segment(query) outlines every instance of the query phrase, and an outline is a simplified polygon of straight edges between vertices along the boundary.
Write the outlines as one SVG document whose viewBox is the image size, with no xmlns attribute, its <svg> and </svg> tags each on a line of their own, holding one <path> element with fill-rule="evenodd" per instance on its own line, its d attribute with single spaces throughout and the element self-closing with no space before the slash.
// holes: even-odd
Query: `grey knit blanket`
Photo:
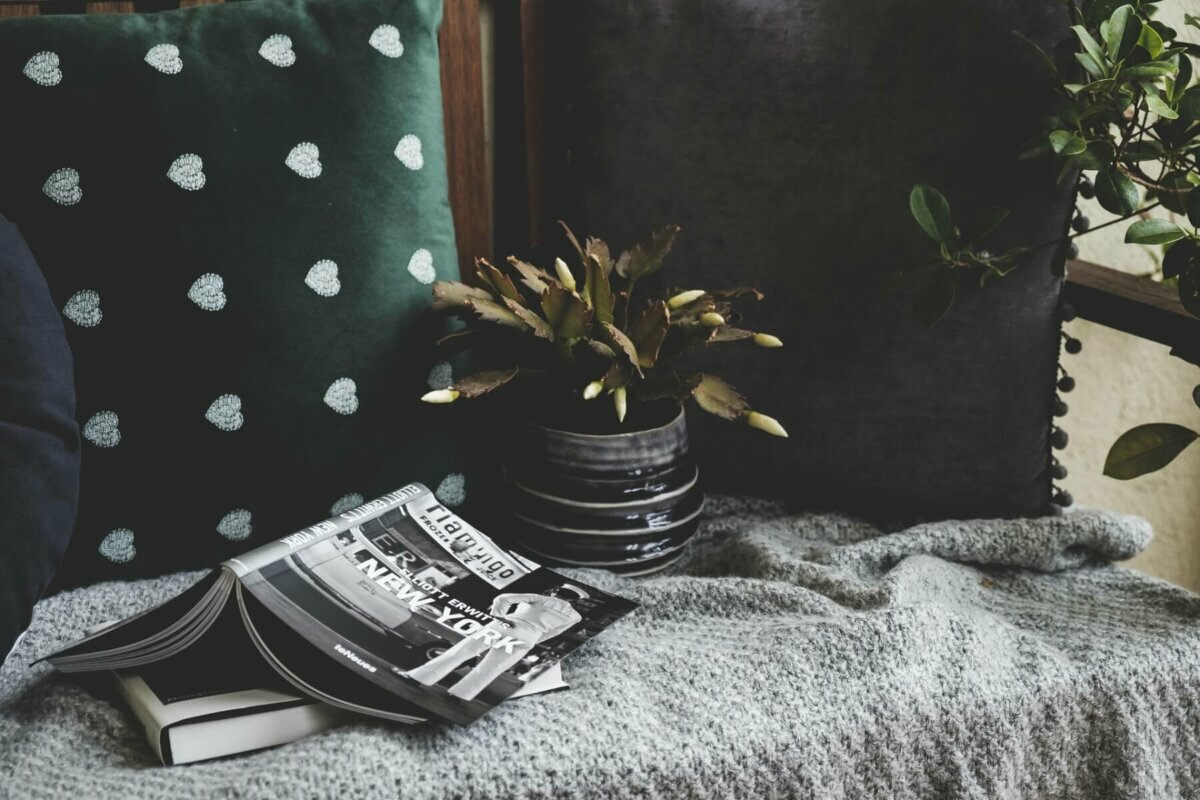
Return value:
<svg viewBox="0 0 1200 800">
<path fill-rule="evenodd" d="M 1087 511 L 1041 520 L 942 522 L 889 533 L 840 516 L 788 515 L 763 502 L 715 498 L 688 561 L 671 574 L 639 580 L 588 572 L 587 578 L 638 600 L 642 606 L 565 663 L 572 690 L 508 702 L 468 729 L 435 724 L 413 729 L 363 721 L 270 751 L 183 767 L 159 767 L 128 712 L 29 661 L 73 639 L 87 626 L 134 612 L 183 589 L 197 574 L 89 587 L 44 600 L 21 647 L 0 671 L 0 792 L 4 797 L 169 798 L 466 798 L 517 797 L 1183 798 L 1200 796 L 1200 597 L 1109 563 L 1138 553 L 1151 537 L 1146 524 L 1131 517 Z"/>
</svg>

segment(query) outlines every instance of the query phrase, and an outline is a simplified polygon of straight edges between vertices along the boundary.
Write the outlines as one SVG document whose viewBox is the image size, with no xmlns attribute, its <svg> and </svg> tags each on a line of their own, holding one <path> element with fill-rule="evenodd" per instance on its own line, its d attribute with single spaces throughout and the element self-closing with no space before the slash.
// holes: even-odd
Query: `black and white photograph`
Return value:
<svg viewBox="0 0 1200 800">
<path fill-rule="evenodd" d="M 1200 103 L 1199 0 L 0 0 L 0 800 L 645 800 L 1200 800 Z"/>
</svg>

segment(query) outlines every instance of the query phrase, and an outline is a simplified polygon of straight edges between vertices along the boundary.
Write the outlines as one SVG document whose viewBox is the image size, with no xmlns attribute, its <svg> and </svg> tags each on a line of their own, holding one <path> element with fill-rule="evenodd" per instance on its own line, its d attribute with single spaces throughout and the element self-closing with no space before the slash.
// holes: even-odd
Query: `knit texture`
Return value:
<svg viewBox="0 0 1200 800">
<path fill-rule="evenodd" d="M 688 560 L 670 574 L 638 580 L 589 571 L 586 579 L 637 600 L 642 606 L 565 663 L 572 690 L 511 701 L 466 730 L 438 723 L 413 729 L 363 721 L 269 751 L 186 767 L 160 768 L 128 712 L 29 661 L 71 640 L 89 625 L 131 613 L 185 588 L 196 572 L 134 583 L 107 583 L 56 595 L 38 605 L 32 629 L 0 672 L 0 794 L 6 797 L 179 798 L 352 798 L 543 797 L 1170 798 L 1200 796 L 1200 597 L 1111 564 L 1145 548 L 1151 532 L 1141 519 L 1089 511 L 1035 520 L 939 522 L 890 533 L 841 516 L 788 515 L 767 502 L 715 497 Z"/>
</svg>

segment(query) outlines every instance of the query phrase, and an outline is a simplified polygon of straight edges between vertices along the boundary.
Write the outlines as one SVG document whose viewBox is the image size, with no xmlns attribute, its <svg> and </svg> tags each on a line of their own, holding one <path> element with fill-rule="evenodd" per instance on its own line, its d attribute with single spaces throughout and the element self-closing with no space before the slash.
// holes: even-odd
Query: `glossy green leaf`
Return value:
<svg viewBox="0 0 1200 800">
<path fill-rule="evenodd" d="M 1166 100 L 1161 97 L 1157 91 L 1148 91 L 1145 95 L 1145 100 L 1148 107 L 1151 111 L 1166 119 L 1177 119 L 1179 114 Z"/>
<path fill-rule="evenodd" d="M 1175 75 L 1178 71 L 1178 66 L 1171 61 L 1151 61 L 1145 63 L 1127 67 L 1120 72 L 1122 77 L 1134 79 L 1156 79 L 1162 77 Z"/>
<path fill-rule="evenodd" d="M 1193 228 L 1200 228 L 1200 192 L 1192 191 L 1189 195 L 1185 206 L 1188 219 Z"/>
<path fill-rule="evenodd" d="M 1133 213 L 1138 207 L 1139 198 L 1136 185 L 1124 174 L 1113 168 L 1109 168 L 1098 173 L 1094 182 L 1097 200 L 1104 209 L 1120 216 L 1124 216 Z"/>
<path fill-rule="evenodd" d="M 1087 150 L 1072 158 L 1073 165 L 1078 169 L 1093 170 L 1102 170 L 1107 168 L 1112 164 L 1115 157 L 1115 149 L 1111 142 L 1104 140 L 1088 142 Z"/>
<path fill-rule="evenodd" d="M 1083 47 L 1086 54 L 1098 65 L 1102 67 L 1105 63 L 1105 57 L 1101 47 L 1084 27 L 1080 25 L 1074 25 L 1072 28 Z M 1102 77 L 1107 73 L 1102 68 L 1101 73 L 1098 77 Z"/>
<path fill-rule="evenodd" d="M 1186 233 L 1173 223 L 1162 219 L 1150 218 L 1137 221 L 1127 229 L 1125 236 L 1125 243 L 1148 244 L 1152 245 L 1170 243 L 1185 237 Z"/>
<path fill-rule="evenodd" d="M 1200 267 L 1200 243 L 1192 239 L 1184 239 L 1173 244 L 1168 247 L 1164 256 L 1162 265 L 1164 278 L 1168 279 L 1178 277 L 1186 272 Z"/>
<path fill-rule="evenodd" d="M 1168 97 L 1173 102 L 1180 100 L 1185 93 L 1191 81 L 1193 73 L 1192 61 L 1187 55 L 1177 55 L 1172 59 L 1178 68 L 1175 78 L 1168 80 Z"/>
<path fill-rule="evenodd" d="M 1142 26 L 1137 44 L 1146 50 L 1149 54 L 1151 58 L 1157 58 L 1162 52 L 1164 48 L 1164 43 L 1162 37 L 1153 24 Z"/>
<path fill-rule="evenodd" d="M 1104 468 L 1104 475 L 1121 480 L 1129 480 L 1161 469 L 1170 463 L 1186 448 L 1198 438 L 1198 433 L 1182 426 L 1168 423 L 1153 423 L 1135 427 L 1124 434 L 1113 444 L 1108 454 Z"/>
<path fill-rule="evenodd" d="M 1163 154 L 1163 146 L 1158 142 L 1150 138 L 1138 141 L 1132 141 L 1126 146 L 1121 159 L 1123 163 L 1134 163 L 1158 160 Z"/>
<path fill-rule="evenodd" d="M 1163 187 L 1177 191 L 1156 191 L 1155 195 L 1164 208 L 1179 214 L 1186 214 L 1186 204 L 1192 192 L 1194 185 L 1189 178 L 1192 173 L 1182 170 L 1176 170 L 1166 174 L 1158 181 Z"/>
<path fill-rule="evenodd" d="M 1064 130 L 1055 130 L 1049 134 L 1049 141 L 1054 152 L 1061 155 L 1070 156 L 1077 155 L 1085 151 L 1088 143 L 1081 137 L 1071 132 Z"/>
<path fill-rule="evenodd" d="M 1098 80 L 1106 77 L 1106 72 L 1100 63 L 1087 53 L 1075 53 L 1074 57 L 1084 68 L 1091 77 Z"/>
<path fill-rule="evenodd" d="M 1105 42 L 1108 55 L 1114 61 L 1121 59 L 1130 52 L 1137 43 L 1141 30 L 1141 21 L 1134 13 L 1133 7 L 1127 4 L 1120 6 L 1114 10 L 1108 21 L 1107 36 Z"/>
<path fill-rule="evenodd" d="M 915 220 L 930 238 L 939 243 L 950 243 L 955 239 L 955 233 L 948 201 L 939 191 L 928 185 L 915 185 L 910 194 L 910 210 Z"/>
</svg>

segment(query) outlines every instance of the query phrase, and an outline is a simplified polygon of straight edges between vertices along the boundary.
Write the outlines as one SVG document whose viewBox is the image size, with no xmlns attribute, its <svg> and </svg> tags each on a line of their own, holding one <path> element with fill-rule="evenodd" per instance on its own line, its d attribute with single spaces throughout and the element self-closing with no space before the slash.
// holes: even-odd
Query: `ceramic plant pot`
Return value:
<svg viewBox="0 0 1200 800">
<path fill-rule="evenodd" d="M 628 575 L 647 574 L 665 568 L 682 556 L 684 547 L 697 530 L 704 497 L 698 482 L 699 472 L 690 456 L 686 417 L 677 405 L 659 418 L 664 423 L 617 433 L 576 433 L 530 422 L 524 424 L 518 456 L 506 463 L 505 474 L 511 511 L 515 519 L 514 539 L 540 562 L 562 566 L 603 568 Z"/>
</svg>

